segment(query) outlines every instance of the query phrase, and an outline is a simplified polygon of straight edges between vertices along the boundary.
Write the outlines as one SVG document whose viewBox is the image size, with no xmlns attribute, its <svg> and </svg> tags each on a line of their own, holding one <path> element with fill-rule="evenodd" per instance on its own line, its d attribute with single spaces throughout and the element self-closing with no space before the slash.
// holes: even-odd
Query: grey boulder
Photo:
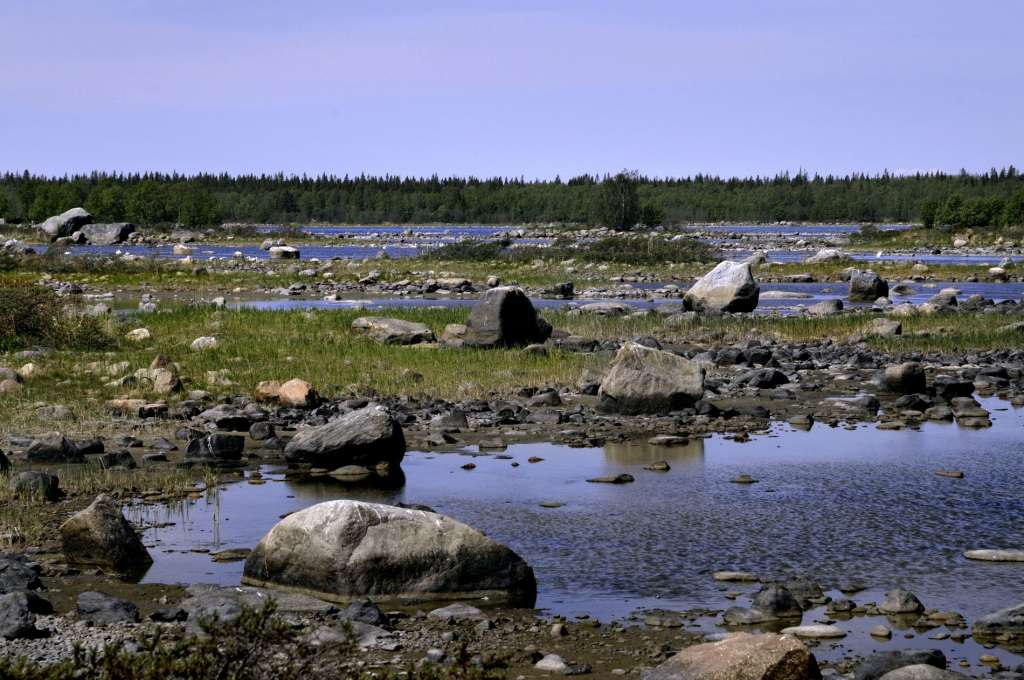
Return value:
<svg viewBox="0 0 1024 680">
<path fill-rule="evenodd" d="M 152 563 L 152 559 L 131 525 L 122 514 L 121 507 L 109 496 L 101 494 L 85 509 L 75 514 L 63 523 L 60 528 L 64 555 L 70 563 L 106 567 L 122 572 L 130 572 L 147 566 Z"/>
<path fill-rule="evenodd" d="M 892 393 L 903 394 L 916 394 L 925 392 L 927 388 L 926 374 L 923 367 L 918 362 L 906 362 L 896 365 L 886 367 L 882 376 L 881 382 L 882 388 Z"/>
<path fill-rule="evenodd" d="M 215 433 L 189 441 L 184 459 L 186 463 L 216 467 L 224 467 L 240 464 L 245 442 L 244 436 Z"/>
<path fill-rule="evenodd" d="M 78 446 L 73 442 L 57 432 L 52 432 L 34 439 L 25 452 L 26 461 L 33 463 L 50 463 L 55 464 L 84 463 L 85 459 Z"/>
<path fill-rule="evenodd" d="M 766 622 L 787 619 L 800 619 L 803 612 L 799 602 L 785 586 L 778 584 L 765 585 L 753 596 L 751 608 L 732 607 L 727 610 L 723 616 L 725 623 L 729 625 L 751 625 Z"/>
<path fill-rule="evenodd" d="M 513 347 L 545 342 L 550 337 L 552 328 L 543 318 L 538 316 L 532 303 L 520 287 L 496 287 L 488 290 L 474 306 L 467 321 L 465 334 L 462 339 L 465 346 L 489 348 L 496 347 Z"/>
<path fill-rule="evenodd" d="M 485 597 L 531 606 L 536 596 L 536 583 L 532 569 L 513 551 L 472 528 L 453 519 L 432 512 L 347 500 L 323 502 L 285 517 L 266 534 L 246 560 L 242 584 L 275 587 L 306 593 L 329 601 L 346 602 L 367 597 L 375 601 L 411 600 L 429 601 Z"/>
<path fill-rule="evenodd" d="M 70 236 L 84 226 L 92 222 L 92 215 L 79 206 L 64 212 L 59 215 L 50 217 L 40 225 L 40 229 L 52 240 L 59 238 Z"/>
<path fill-rule="evenodd" d="M 377 317 L 359 317 L 352 322 L 352 329 L 365 335 L 382 344 L 410 345 L 436 341 L 434 333 L 426 324 L 391 318 Z"/>
<path fill-rule="evenodd" d="M 600 410 L 607 412 L 629 414 L 649 413 L 654 414 L 665 413 L 690 406 L 703 397 L 705 370 L 700 364 L 663 350 L 658 350 L 627 341 L 621 348 L 612 362 L 610 371 L 601 383 L 598 393 L 600 398 Z"/>
<path fill-rule="evenodd" d="M 406 444 L 402 426 L 383 406 L 372 405 L 343 415 L 325 424 L 299 431 L 285 447 L 285 458 L 290 463 L 305 463 L 328 469 L 335 469 L 350 465 L 360 465 L 369 467 L 382 463 L 398 465 L 404 457 Z"/>
<path fill-rule="evenodd" d="M 889 286 L 885 279 L 873 271 L 865 271 L 853 270 L 850 275 L 848 291 L 848 299 L 852 302 L 873 302 L 881 297 L 887 297 L 889 293 Z"/>
<path fill-rule="evenodd" d="M 35 627 L 35 615 L 31 610 L 29 594 L 19 591 L 0 595 L 0 638 L 11 640 L 37 637 L 42 633 Z"/>
<path fill-rule="evenodd" d="M 103 223 L 91 224 L 81 227 L 80 231 L 87 242 L 92 245 L 114 245 L 124 242 L 136 229 L 135 225 L 130 223 L 120 222 L 122 223 Z"/>
<path fill-rule="evenodd" d="M 8 593 L 18 591 L 35 590 L 42 589 L 43 585 L 38 577 L 41 569 L 38 564 L 31 562 L 21 555 L 0 555 L 0 593 Z"/>
<path fill-rule="evenodd" d="M 58 477 L 53 474 L 35 470 L 29 470 L 20 472 L 12 476 L 8 484 L 9 489 L 16 498 L 32 498 L 54 501 L 61 497 Z"/>
<path fill-rule="evenodd" d="M 884 614 L 917 614 L 923 612 L 925 607 L 915 595 L 909 591 L 897 588 L 886 592 L 883 600 L 878 606 L 878 610 Z"/>
<path fill-rule="evenodd" d="M 720 263 L 713 269 L 698 280 L 684 295 L 684 304 L 687 309 L 697 311 L 739 312 L 751 312 L 756 308 L 759 300 L 759 285 L 753 275 L 749 264 L 727 260 Z"/>
</svg>

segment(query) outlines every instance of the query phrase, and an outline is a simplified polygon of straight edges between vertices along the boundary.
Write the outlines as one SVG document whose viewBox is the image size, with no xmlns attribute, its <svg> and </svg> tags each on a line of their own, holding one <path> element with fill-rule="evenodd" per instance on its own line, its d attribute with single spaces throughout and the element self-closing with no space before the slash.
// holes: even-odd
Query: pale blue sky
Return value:
<svg viewBox="0 0 1024 680">
<path fill-rule="evenodd" d="M 1024 162 L 1024 3 L 1019 0 L 774 0 L 677 2 L 425 2 L 105 0 L 0 0 L 0 168 L 58 174 L 96 169 L 311 173 L 469 174 L 543 177 L 634 168 L 653 175 L 750 175 L 805 168 L 813 172 L 971 170 Z"/>
</svg>

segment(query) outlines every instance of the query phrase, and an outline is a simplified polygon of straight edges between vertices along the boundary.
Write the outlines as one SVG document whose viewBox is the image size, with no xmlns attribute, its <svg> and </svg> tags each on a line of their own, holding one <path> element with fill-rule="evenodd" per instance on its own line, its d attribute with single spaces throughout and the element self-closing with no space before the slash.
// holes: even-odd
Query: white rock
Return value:
<svg viewBox="0 0 1024 680">
<path fill-rule="evenodd" d="M 149 330 L 145 328 L 138 328 L 128 332 L 125 336 L 127 340 L 134 342 L 140 342 L 148 340 L 151 338 L 151 334 Z"/>
<path fill-rule="evenodd" d="M 783 635 L 792 635 L 798 637 L 807 638 L 824 639 L 841 638 L 846 636 L 846 632 L 836 626 L 820 624 L 808 625 L 796 626 L 785 628 L 781 631 Z"/>
<path fill-rule="evenodd" d="M 562 658 L 556 654 L 548 654 L 534 665 L 537 670 L 556 673 L 561 673 L 568 669 L 568 666 Z"/>
<path fill-rule="evenodd" d="M 1024 562 L 1024 549 L 978 549 L 974 550 L 968 550 L 963 553 L 967 559 L 982 561 L 1005 562 Z"/>
<path fill-rule="evenodd" d="M 203 351 L 217 348 L 219 344 L 216 338 L 211 336 L 201 336 L 193 341 L 190 346 L 193 351 Z"/>
</svg>

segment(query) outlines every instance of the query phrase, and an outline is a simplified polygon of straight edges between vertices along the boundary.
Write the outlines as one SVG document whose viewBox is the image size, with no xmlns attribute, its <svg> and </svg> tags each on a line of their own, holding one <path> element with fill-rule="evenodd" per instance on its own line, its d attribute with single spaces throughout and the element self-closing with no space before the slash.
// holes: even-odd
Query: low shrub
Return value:
<svg viewBox="0 0 1024 680">
<path fill-rule="evenodd" d="M 104 320 L 75 313 L 49 289 L 30 284 L 0 283 L 0 352 L 41 344 L 59 349 L 104 349 L 113 345 L 113 340 L 106 330 Z"/>
</svg>

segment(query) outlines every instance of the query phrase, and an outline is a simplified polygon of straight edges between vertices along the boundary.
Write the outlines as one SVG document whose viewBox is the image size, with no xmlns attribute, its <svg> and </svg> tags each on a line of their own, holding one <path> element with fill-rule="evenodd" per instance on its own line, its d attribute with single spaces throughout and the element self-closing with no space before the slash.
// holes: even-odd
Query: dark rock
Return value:
<svg viewBox="0 0 1024 680">
<path fill-rule="evenodd" d="M 116 468 L 129 469 L 135 469 L 137 465 L 131 453 L 127 451 L 116 451 L 103 454 L 98 458 L 100 466 L 106 469 Z"/>
<path fill-rule="evenodd" d="M 261 441 L 269 439 L 276 435 L 276 430 L 273 424 L 265 421 L 261 421 L 252 424 L 249 430 L 249 436 L 255 441 Z"/>
<path fill-rule="evenodd" d="M 31 611 L 28 594 L 23 591 L 0 594 L 0 638 L 9 640 L 40 637 L 41 632 L 35 627 L 35 614 Z"/>
<path fill-rule="evenodd" d="M 945 669 L 947 661 L 943 653 L 935 648 L 930 650 L 904 650 L 877 652 L 867 657 L 857 667 L 854 673 L 855 680 L 877 680 L 890 671 L 907 666 L 925 664 L 941 669 Z"/>
<path fill-rule="evenodd" d="M 901 394 L 912 394 L 925 392 L 927 388 L 926 375 L 922 366 L 916 362 L 908 362 L 897 365 L 886 367 L 881 382 L 883 388 L 890 392 Z"/>
<path fill-rule="evenodd" d="M 991 613 L 975 620 L 972 630 L 974 636 L 980 640 L 998 640 L 1017 645 L 1024 643 L 1024 603 Z"/>
<path fill-rule="evenodd" d="M 29 561 L 23 555 L 0 555 L 0 593 L 8 593 L 16 591 L 22 591 L 42 589 L 43 586 L 39 578 L 40 566 Z"/>
<path fill-rule="evenodd" d="M 39 498 L 51 501 L 58 500 L 62 495 L 59 485 L 59 481 L 57 475 L 35 470 L 29 470 L 20 472 L 11 477 L 9 483 L 9 488 L 17 498 Z"/>
<path fill-rule="evenodd" d="M 545 342 L 551 334 L 551 326 L 540 318 L 526 294 L 519 287 L 497 287 L 486 291 L 478 303 L 473 307 L 466 325 L 464 344 L 470 347 L 513 347 Z"/>
<path fill-rule="evenodd" d="M 853 270 L 850 275 L 848 294 L 848 299 L 852 302 L 872 302 L 881 297 L 887 297 L 889 293 L 888 283 L 876 272 Z"/>
<path fill-rule="evenodd" d="M 103 593 L 94 591 L 86 591 L 79 595 L 76 602 L 76 607 L 79 620 L 91 622 L 95 624 L 108 624 L 124 622 L 137 623 L 140 619 L 139 610 L 132 602 Z"/>
<path fill-rule="evenodd" d="M 925 608 L 918 598 L 912 593 L 904 589 L 897 588 L 886 592 L 883 600 L 878 606 L 879 611 L 885 614 L 914 614 L 923 612 Z"/>
<path fill-rule="evenodd" d="M 85 458 L 76 444 L 59 433 L 53 432 L 36 438 L 28 448 L 25 454 L 27 462 L 38 463 L 61 464 L 84 463 Z"/>
<path fill-rule="evenodd" d="M 182 622 L 187 620 L 189 616 L 187 611 L 180 607 L 170 607 L 157 610 L 152 613 L 149 618 L 155 622 L 164 622 L 168 623 L 175 622 Z"/>
<path fill-rule="evenodd" d="M 198 418 L 204 421 L 212 423 L 219 429 L 228 431 L 239 432 L 247 432 L 249 428 L 254 420 L 251 416 L 228 404 L 222 404 L 206 410 L 199 414 Z"/>
<path fill-rule="evenodd" d="M 190 441 L 186 451 L 185 462 L 189 463 L 216 466 L 235 465 L 240 462 L 245 442 L 244 437 L 239 435 L 217 434 L 215 433 Z"/>
<path fill-rule="evenodd" d="M 378 606 L 368 599 L 362 599 L 354 602 L 341 614 L 341 618 L 351 621 L 355 621 L 375 626 L 387 626 L 389 623 L 389 618 Z"/>
</svg>

